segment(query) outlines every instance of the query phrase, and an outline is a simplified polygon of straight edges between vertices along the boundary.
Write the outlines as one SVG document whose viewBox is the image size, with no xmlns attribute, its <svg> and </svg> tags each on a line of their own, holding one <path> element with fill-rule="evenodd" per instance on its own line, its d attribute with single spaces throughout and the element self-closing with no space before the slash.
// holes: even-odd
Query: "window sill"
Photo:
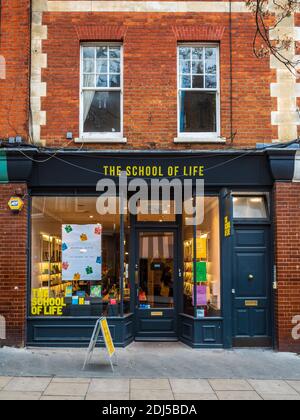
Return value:
<svg viewBox="0 0 300 420">
<path fill-rule="evenodd" d="M 90 138 L 80 137 L 82 138 L 77 138 L 73 141 L 76 143 L 87 143 L 112 144 L 122 144 L 127 143 L 127 138 L 119 137 L 106 137 L 100 138 L 102 137 L 96 138 Z"/>
<path fill-rule="evenodd" d="M 174 139 L 174 143 L 199 143 L 206 144 L 204 143 L 215 144 L 224 144 L 226 143 L 226 139 L 221 137 L 210 137 L 212 138 L 206 137 L 208 138 L 202 137 L 177 137 Z"/>
</svg>

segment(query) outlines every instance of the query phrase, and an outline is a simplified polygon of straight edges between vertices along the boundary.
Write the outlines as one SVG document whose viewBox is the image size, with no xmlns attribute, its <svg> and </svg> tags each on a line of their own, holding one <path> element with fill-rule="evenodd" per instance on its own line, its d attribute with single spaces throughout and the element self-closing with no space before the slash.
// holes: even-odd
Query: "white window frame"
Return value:
<svg viewBox="0 0 300 420">
<path fill-rule="evenodd" d="M 225 143 L 226 139 L 222 138 L 220 135 L 221 130 L 220 103 L 220 47 L 218 43 L 181 43 L 177 45 L 177 136 L 174 140 L 175 143 Z M 181 88 L 180 79 L 180 60 L 179 49 L 182 47 L 192 48 L 199 47 L 212 47 L 216 48 L 216 58 L 217 70 L 216 75 L 217 81 L 217 85 L 216 89 L 198 88 Z M 217 128 L 216 132 L 205 132 L 185 133 L 180 131 L 180 112 L 181 114 L 180 105 L 181 105 L 180 98 L 180 93 L 182 90 L 187 91 L 216 92 L 216 122 Z"/>
<path fill-rule="evenodd" d="M 80 115 L 80 138 L 75 140 L 76 142 L 97 143 L 126 143 L 127 139 L 123 138 L 123 111 L 124 107 L 123 92 L 124 87 L 123 76 L 124 65 L 123 64 L 123 47 L 122 43 L 116 42 L 90 42 L 88 43 L 82 43 L 80 46 Z M 121 68 L 120 79 L 120 87 L 115 88 L 107 87 L 85 88 L 83 85 L 83 53 L 84 47 L 93 47 L 97 48 L 103 46 L 110 47 L 120 47 L 120 64 Z M 91 133 L 84 132 L 84 123 L 83 119 L 84 111 L 83 92 L 87 90 L 100 91 L 120 91 L 120 132 L 98 132 L 89 132 Z"/>
</svg>

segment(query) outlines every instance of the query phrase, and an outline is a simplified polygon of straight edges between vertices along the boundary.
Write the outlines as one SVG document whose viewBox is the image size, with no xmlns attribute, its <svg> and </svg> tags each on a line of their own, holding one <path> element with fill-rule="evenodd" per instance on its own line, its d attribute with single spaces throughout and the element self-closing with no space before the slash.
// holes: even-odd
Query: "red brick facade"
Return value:
<svg viewBox="0 0 300 420">
<path fill-rule="evenodd" d="M 119 40 L 123 42 L 124 50 L 124 136 L 128 141 L 126 145 L 93 145 L 93 147 L 110 148 L 152 148 L 163 149 L 199 148 L 199 145 L 174 145 L 174 139 L 177 135 L 177 43 L 181 41 L 220 42 L 221 116 L 221 136 L 229 139 L 231 135 L 230 112 L 230 68 L 229 15 L 225 13 L 202 14 L 118 13 L 108 14 L 92 13 L 44 13 L 43 23 L 48 29 L 48 39 L 43 41 L 43 53 L 47 54 L 48 67 L 42 70 L 42 81 L 47 83 L 47 96 L 42 99 L 42 110 L 47 112 L 47 122 L 41 131 L 41 137 L 49 145 L 59 146 L 65 143 L 65 135 L 67 131 L 72 131 L 75 137 L 79 137 L 79 88 L 80 56 L 79 49 L 81 41 Z M 233 40 L 233 132 L 237 133 L 232 144 L 228 141 L 226 147 L 254 146 L 258 142 L 268 142 L 277 137 L 276 128 L 271 126 L 271 112 L 273 108 L 273 101 L 270 95 L 270 83 L 274 81 L 274 75 L 270 68 L 269 60 L 257 60 L 252 53 L 252 43 L 254 31 L 254 22 L 248 13 L 233 14 L 232 34 Z"/>
<path fill-rule="evenodd" d="M 1 26 L 0 49 L 0 55 L 5 58 L 6 66 L 6 79 L 0 79 L 0 139 L 18 135 L 28 138 L 28 124 L 29 112 L 28 108 L 29 102 L 29 88 L 30 36 L 30 0 L 2 0 L 1 5 Z"/>
<path fill-rule="evenodd" d="M 26 308 L 27 270 L 27 199 L 25 199 L 25 206 L 20 214 L 13 214 L 8 207 L 8 200 L 15 194 L 18 189 L 22 189 L 24 195 L 28 194 L 26 184 L 0 184 L 0 236 L 1 240 L 0 247 L 0 315 L 5 317 L 6 323 L 6 339 L 5 344 L 21 346 L 25 344 Z"/>
<path fill-rule="evenodd" d="M 300 340 L 294 340 L 292 337 L 292 330 L 295 326 L 292 321 L 294 317 L 300 315 L 300 249 L 299 245 L 300 235 L 300 183 L 277 183 L 275 187 L 275 207 L 276 221 L 275 228 L 276 250 L 276 260 L 278 289 L 276 293 L 276 316 L 277 342 L 279 350 L 284 351 L 292 351 L 299 352 L 300 348 Z"/>
</svg>

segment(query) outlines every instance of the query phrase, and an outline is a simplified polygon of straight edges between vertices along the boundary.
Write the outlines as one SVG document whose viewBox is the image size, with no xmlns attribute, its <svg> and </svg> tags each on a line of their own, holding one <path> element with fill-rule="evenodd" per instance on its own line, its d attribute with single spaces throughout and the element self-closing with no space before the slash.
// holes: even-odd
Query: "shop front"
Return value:
<svg viewBox="0 0 300 420">
<path fill-rule="evenodd" d="M 240 152 L 80 152 L 64 151 L 45 161 L 45 152 L 29 151 L 34 160 L 28 180 L 30 202 L 29 217 L 29 238 L 27 328 L 27 344 L 37 346 L 87 346 L 97 317 L 107 316 L 116 346 L 125 346 L 134 341 L 181 341 L 195 348 L 229 348 L 233 346 L 273 346 L 272 249 L 272 179 L 266 154 L 258 151 L 250 154 Z M 191 196 L 188 200 L 183 188 L 180 199 L 171 187 L 169 201 L 162 195 L 151 197 L 151 180 L 163 178 L 169 181 L 192 181 Z M 186 204 L 189 199 L 196 209 L 198 200 L 202 203 L 203 217 L 191 224 Z M 149 191 L 149 201 L 137 200 L 135 187 L 138 179 L 143 180 Z M 122 192 L 119 175 L 125 171 L 127 175 L 126 198 Z M 196 180 L 204 180 L 204 196 L 198 196 Z M 135 200 L 139 204 L 137 214 L 132 214 L 129 203 Z M 100 193 L 99 182 L 109 181 L 107 188 Z M 178 211 L 178 201 L 183 210 Z M 110 211 L 105 207 L 109 201 Z"/>
</svg>

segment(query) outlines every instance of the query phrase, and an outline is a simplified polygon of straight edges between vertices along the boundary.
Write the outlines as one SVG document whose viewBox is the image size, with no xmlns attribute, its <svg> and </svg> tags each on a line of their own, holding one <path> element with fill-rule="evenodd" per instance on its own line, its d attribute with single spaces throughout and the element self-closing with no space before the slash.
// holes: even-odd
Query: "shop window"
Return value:
<svg viewBox="0 0 300 420">
<path fill-rule="evenodd" d="M 141 202 L 138 208 L 138 212 L 137 219 L 138 222 L 161 223 L 172 223 L 176 222 L 176 218 L 175 203 L 173 200 L 167 201 L 160 201 L 153 200 L 146 202 Z M 148 211 L 143 211 L 146 209 Z"/>
<path fill-rule="evenodd" d="M 184 225 L 184 313 L 200 318 L 215 317 L 221 316 L 221 281 L 220 258 L 220 230 L 219 207 L 219 201 L 217 197 L 205 197 L 204 210 L 204 219 L 202 224 L 195 226 Z"/>
<path fill-rule="evenodd" d="M 219 134 L 219 50 L 217 45 L 200 45 L 187 46 L 181 44 L 178 48 L 178 83 L 179 105 L 178 109 L 179 131 L 178 136 L 182 138 L 186 137 L 211 138 L 217 138 Z"/>
<path fill-rule="evenodd" d="M 121 307 L 120 266 L 120 215 L 98 215 L 96 208 L 97 197 L 32 197 L 32 253 L 31 316 L 119 316 Z"/>
<path fill-rule="evenodd" d="M 119 140 L 122 136 L 122 46 L 111 44 L 109 45 L 83 45 L 81 48 L 81 135 L 82 139 L 99 140 L 104 139 Z"/>
<path fill-rule="evenodd" d="M 268 207 L 267 202 L 265 196 L 235 196 L 233 199 L 233 214 L 234 218 L 241 219 L 241 218 L 250 219 L 264 219 L 268 218 Z"/>
</svg>

